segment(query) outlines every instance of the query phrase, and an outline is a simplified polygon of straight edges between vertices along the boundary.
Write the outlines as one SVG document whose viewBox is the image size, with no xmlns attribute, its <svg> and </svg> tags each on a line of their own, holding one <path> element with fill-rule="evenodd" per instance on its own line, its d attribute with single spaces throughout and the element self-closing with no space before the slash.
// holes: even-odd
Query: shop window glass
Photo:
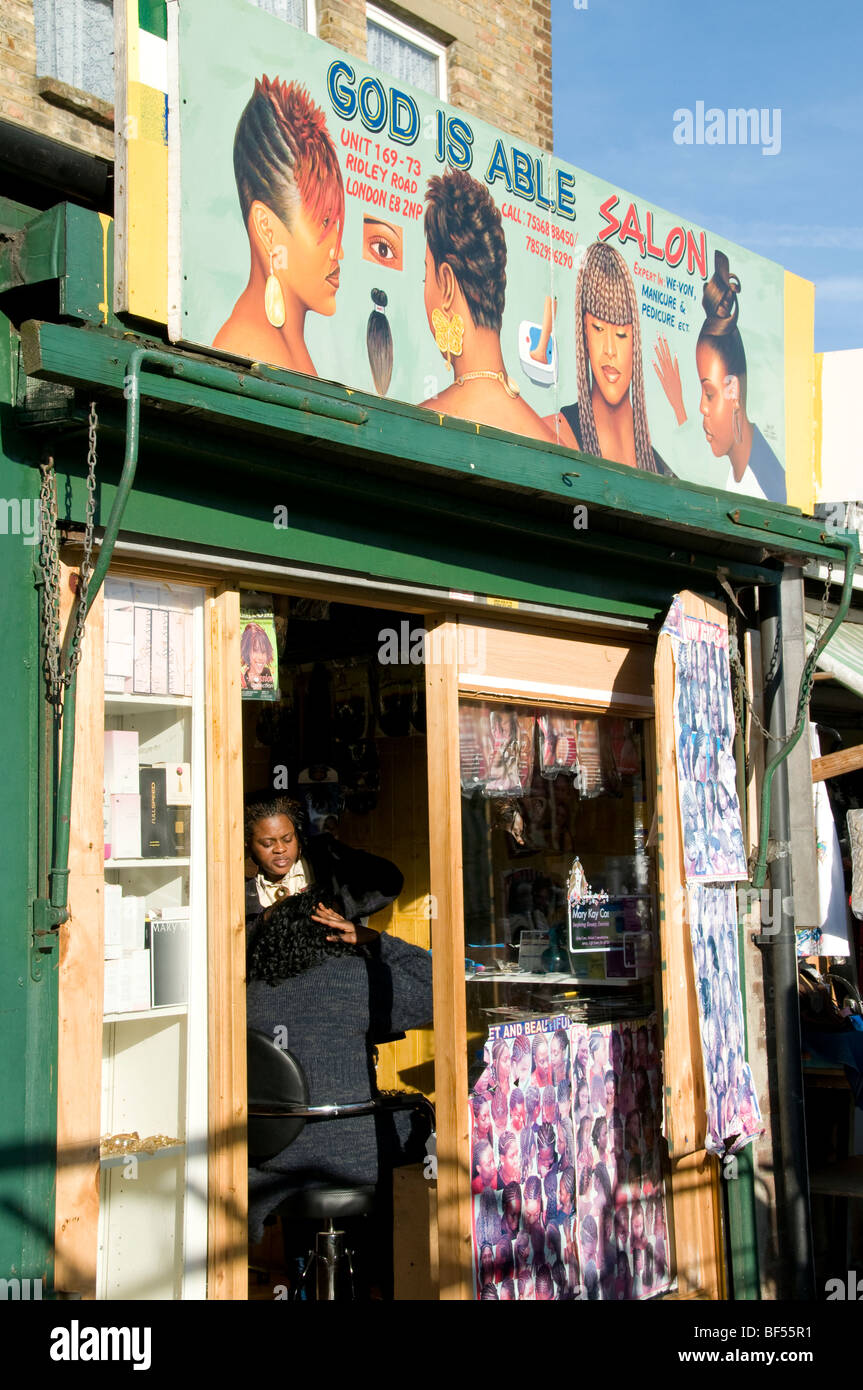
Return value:
<svg viewBox="0 0 863 1390">
<path fill-rule="evenodd" d="M 568 710 L 463 700 L 460 709 L 466 991 L 476 1292 L 478 1297 L 636 1299 L 667 1291 L 671 1283 L 662 1164 L 662 1075 L 654 974 L 657 957 L 654 869 L 647 843 L 649 824 L 642 724 L 632 719 L 578 715 Z"/>
<path fill-rule="evenodd" d="M 42 76 L 50 76 L 110 103 L 114 102 L 114 45 L 113 8 L 111 0 L 34 0 L 33 6 L 37 53 L 37 73 Z"/>
</svg>

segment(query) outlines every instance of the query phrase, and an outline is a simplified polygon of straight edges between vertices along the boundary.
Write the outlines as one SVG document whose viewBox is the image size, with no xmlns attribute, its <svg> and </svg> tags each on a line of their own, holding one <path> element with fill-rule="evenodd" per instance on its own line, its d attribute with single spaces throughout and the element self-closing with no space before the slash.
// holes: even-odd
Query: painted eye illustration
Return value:
<svg viewBox="0 0 863 1390">
<path fill-rule="evenodd" d="M 370 217 L 363 217 L 363 258 L 375 264 L 401 271 L 403 267 L 403 228 L 399 225 Z"/>
</svg>

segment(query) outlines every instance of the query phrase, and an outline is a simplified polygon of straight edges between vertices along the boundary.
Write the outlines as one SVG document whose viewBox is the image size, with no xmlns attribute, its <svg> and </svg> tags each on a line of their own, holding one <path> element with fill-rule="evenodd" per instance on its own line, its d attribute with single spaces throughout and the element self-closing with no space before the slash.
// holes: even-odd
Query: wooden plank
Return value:
<svg viewBox="0 0 863 1390">
<path fill-rule="evenodd" d="M 243 863 L 242 731 L 240 687 L 240 592 L 228 588 L 207 599 L 205 606 L 207 718 L 207 753 L 209 1101 L 208 1248 L 208 1299 L 246 1299 L 248 1292 L 246 1092 L 245 909 Z"/>
<path fill-rule="evenodd" d="M 459 687 L 462 692 L 546 703 L 577 703 L 581 708 L 644 716 L 652 711 L 653 640 L 640 644 L 593 634 L 507 627 L 489 620 L 461 617 L 458 626 Z"/>
<path fill-rule="evenodd" d="M 863 767 L 863 743 L 856 746 L 841 750 L 825 756 L 812 760 L 812 781 L 817 782 L 840 776 Z"/>
<path fill-rule="evenodd" d="M 148 397 L 176 402 L 242 426 L 256 425 L 332 443 L 343 448 L 420 464 L 424 473 L 471 477 L 472 483 L 492 482 L 500 489 L 555 498 L 571 507 L 574 502 L 696 534 L 731 539 L 735 544 L 835 559 L 835 551 L 821 541 L 822 524 L 775 504 L 746 498 L 744 523 L 732 521 L 727 497 L 715 490 L 576 454 L 572 451 L 435 414 L 422 409 L 346 391 L 338 386 L 278 371 L 267 371 L 267 380 L 302 391 L 308 409 L 288 409 L 242 396 L 239 385 L 242 369 L 225 368 L 226 384 L 234 375 L 236 390 L 221 390 L 147 372 L 142 387 Z M 97 383 L 122 391 L 128 357 L 139 343 L 62 325 L 26 321 L 21 327 L 22 360 L 28 374 L 90 387 Z M 369 413 L 365 426 L 350 424 L 324 414 L 327 400 L 360 407 Z"/>
<path fill-rule="evenodd" d="M 55 1217 L 55 1280 L 57 1288 L 91 1299 L 96 1297 L 100 1184 L 99 1154 L 102 1050 L 104 853 L 102 817 L 104 700 L 103 607 L 101 592 L 94 602 L 87 620 L 77 681 L 76 730 L 69 859 L 69 919 L 60 929 L 58 994 L 57 1165 Z M 70 580 L 78 572 L 65 563 L 61 565 L 61 621 L 65 629 L 74 595 Z"/>
<path fill-rule="evenodd" d="M 660 946 L 663 965 L 663 1014 L 666 1126 L 671 1161 L 671 1187 L 677 1272 L 681 1296 L 703 1293 L 712 1298 L 721 1297 L 717 1240 L 718 1218 L 715 1184 L 717 1163 L 706 1154 L 706 1100 L 694 973 L 689 931 L 677 782 L 676 741 L 674 727 L 674 665 L 671 638 L 660 634 L 656 649 L 654 693 L 657 735 L 657 829 L 660 900 Z M 686 614 L 726 625 L 724 606 L 684 590 L 680 597 Z"/>
<path fill-rule="evenodd" d="M 473 1300 L 470 1181 L 468 1164 L 469 1126 L 464 970 L 464 915 L 463 902 L 457 666 L 445 660 L 446 644 L 457 641 L 457 624 L 453 614 L 442 618 L 430 616 L 426 622 L 430 633 L 440 632 L 442 639 L 437 653 L 438 659 L 426 663 L 427 735 L 429 790 L 430 890 L 437 909 L 432 925 L 438 1175 L 437 1189 L 440 1292 L 441 1300 Z"/>
</svg>

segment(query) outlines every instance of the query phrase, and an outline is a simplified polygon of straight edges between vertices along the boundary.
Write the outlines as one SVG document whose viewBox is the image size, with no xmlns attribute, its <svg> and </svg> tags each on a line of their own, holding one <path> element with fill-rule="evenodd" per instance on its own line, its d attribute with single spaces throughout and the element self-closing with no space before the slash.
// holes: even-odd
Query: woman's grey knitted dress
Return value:
<svg viewBox="0 0 863 1390">
<path fill-rule="evenodd" d="M 430 1021 L 432 1014 L 431 957 L 427 952 L 384 934 L 361 954 L 329 957 L 296 976 L 271 985 L 261 980 L 249 980 L 247 996 L 248 1026 L 272 1036 L 277 1028 L 287 1029 L 287 1046 L 306 1071 L 311 1105 L 369 1099 L 375 1088 L 372 1047 Z M 249 1240 L 261 1240 L 264 1218 L 280 1204 L 287 1192 L 301 1186 L 374 1184 L 378 1175 L 379 1148 L 387 1143 L 383 1128 L 392 1123 L 389 1117 L 381 1124 L 373 1115 L 307 1124 L 295 1142 L 261 1167 L 249 1170 Z"/>
</svg>

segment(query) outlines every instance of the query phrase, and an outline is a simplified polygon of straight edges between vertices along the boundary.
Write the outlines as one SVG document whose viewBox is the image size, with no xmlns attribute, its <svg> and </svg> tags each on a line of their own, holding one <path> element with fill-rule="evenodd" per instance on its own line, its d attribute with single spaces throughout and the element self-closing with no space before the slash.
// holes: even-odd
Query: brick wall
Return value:
<svg viewBox="0 0 863 1390">
<path fill-rule="evenodd" d="M 428 34 L 447 47 L 449 102 L 547 150 L 552 148 L 551 55 L 551 0 L 406 0 L 399 6 L 384 4 L 396 17 Z M 37 77 L 36 52 L 32 0 L 0 0 L 0 116 L 90 153 L 113 157 L 112 109 L 100 100 L 77 92 L 59 82 Z M 321 38 L 360 59 L 366 56 L 365 0 L 318 0 L 318 33 Z"/>
<path fill-rule="evenodd" d="M 0 0 L 0 118 L 23 125 L 37 132 L 93 154 L 113 158 L 113 133 L 111 108 L 97 98 L 78 93 L 59 82 L 37 78 L 36 50 L 32 0 Z"/>
</svg>

